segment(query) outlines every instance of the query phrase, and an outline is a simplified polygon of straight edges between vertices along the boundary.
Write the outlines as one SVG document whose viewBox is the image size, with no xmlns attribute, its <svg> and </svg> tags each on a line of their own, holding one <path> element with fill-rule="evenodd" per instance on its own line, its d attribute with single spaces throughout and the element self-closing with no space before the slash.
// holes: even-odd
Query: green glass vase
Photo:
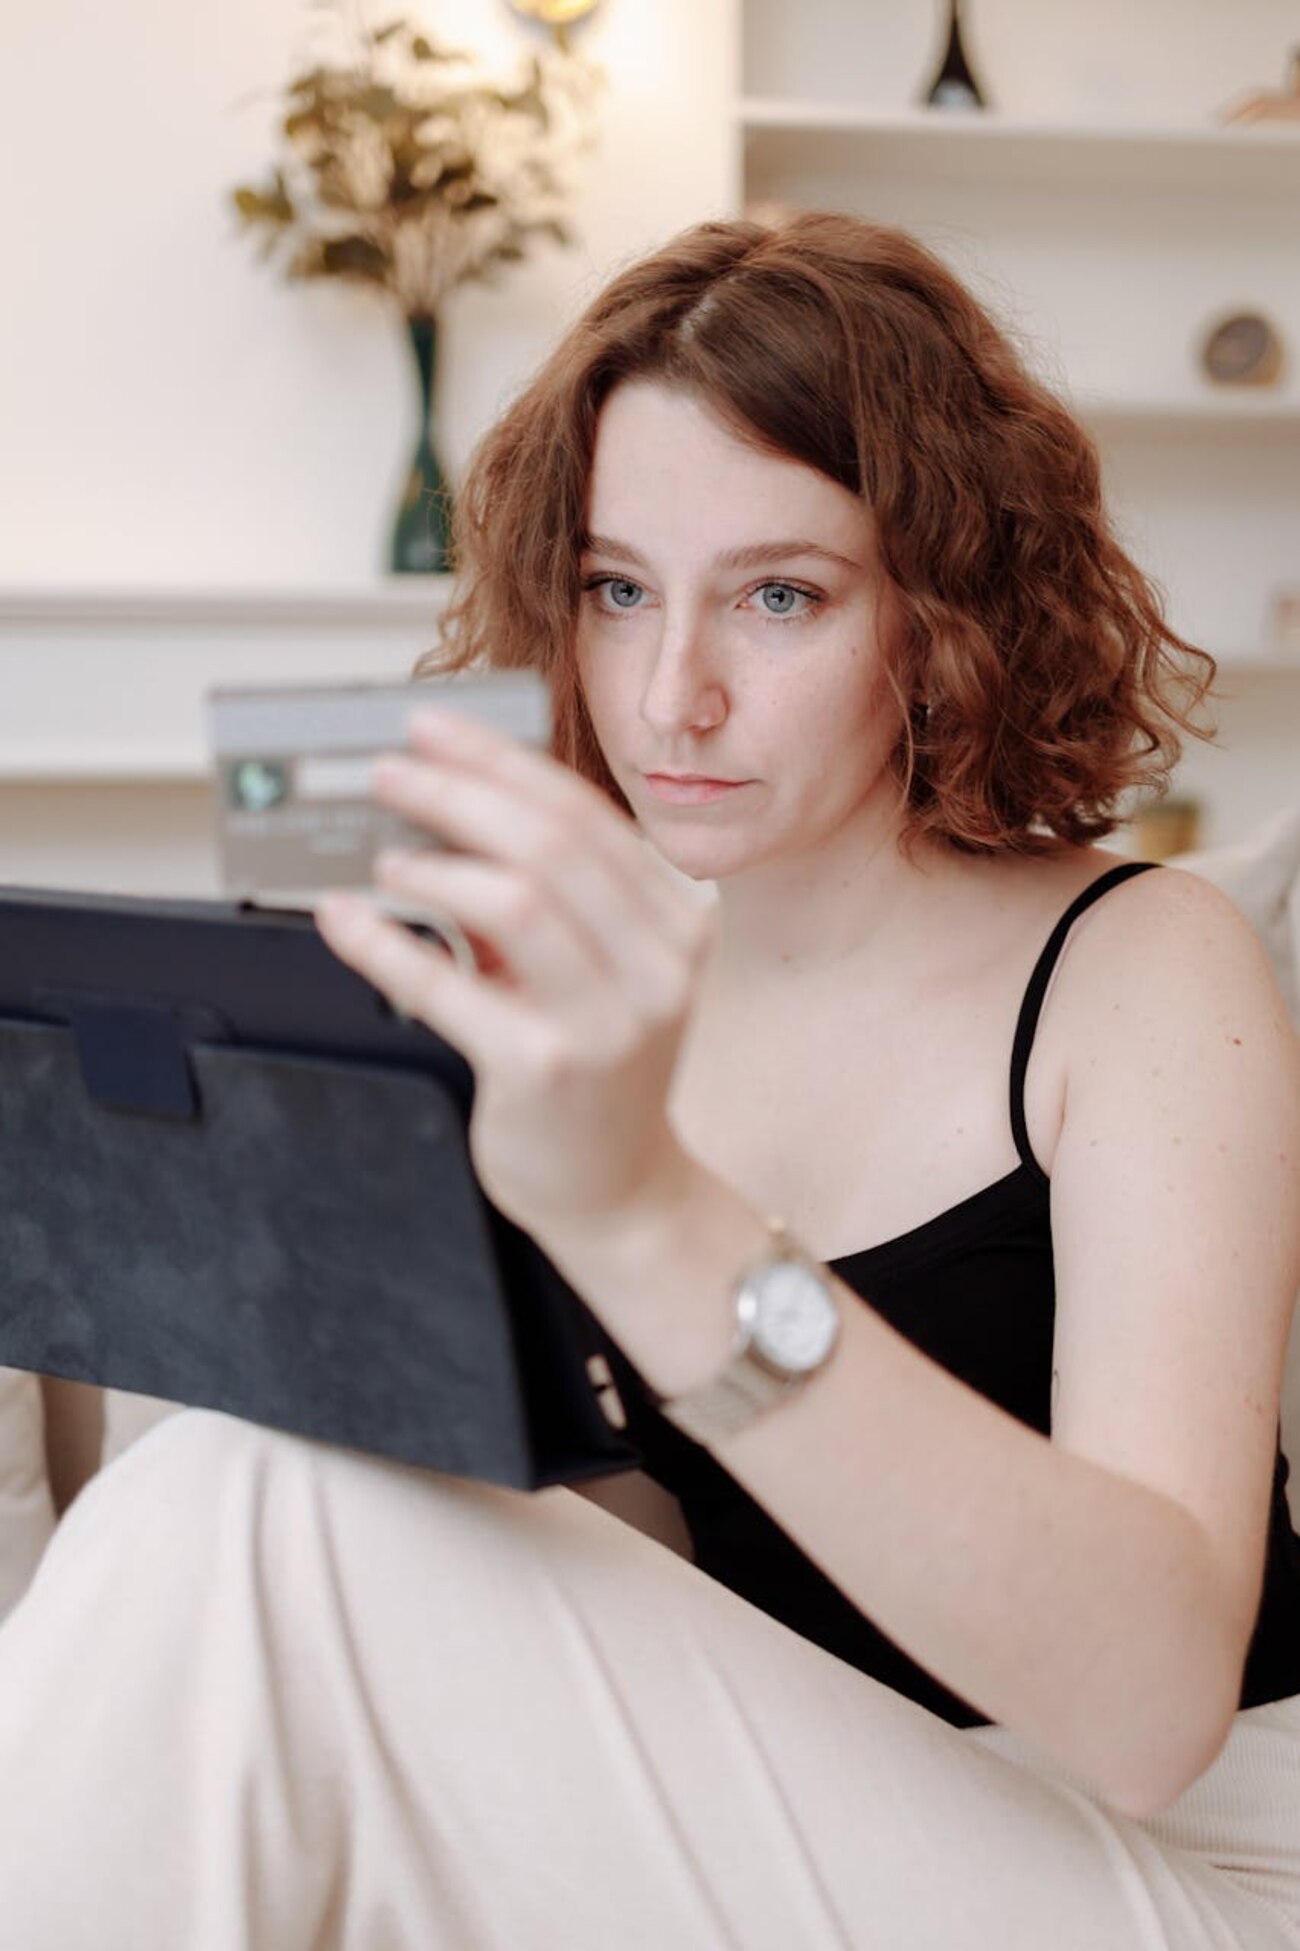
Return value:
<svg viewBox="0 0 1300 1951">
<path fill-rule="evenodd" d="M 434 403 L 437 368 L 437 320 L 429 314 L 406 319 L 407 334 L 417 369 L 421 415 L 419 437 L 404 487 L 392 533 L 390 568 L 397 573 L 435 574 L 450 569 L 451 496 L 436 453 L 433 438 Z"/>
</svg>

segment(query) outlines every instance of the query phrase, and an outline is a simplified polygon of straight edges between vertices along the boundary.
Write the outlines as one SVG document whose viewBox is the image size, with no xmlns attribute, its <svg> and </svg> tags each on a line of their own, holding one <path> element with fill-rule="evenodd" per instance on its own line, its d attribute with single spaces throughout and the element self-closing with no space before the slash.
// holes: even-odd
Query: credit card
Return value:
<svg viewBox="0 0 1300 1951">
<path fill-rule="evenodd" d="M 365 889 L 388 912 L 441 926 L 428 912 L 394 900 L 373 887 L 374 854 L 386 847 L 437 848 L 436 836 L 371 801 L 368 793 L 379 753 L 405 747 L 408 716 L 422 705 L 436 705 L 488 723 L 510 736 L 545 749 L 551 736 L 550 690 L 544 678 L 532 670 L 508 670 L 399 681 L 211 690 L 205 699 L 215 776 L 218 865 L 224 896 L 265 906 L 310 908 L 325 887 Z"/>
</svg>

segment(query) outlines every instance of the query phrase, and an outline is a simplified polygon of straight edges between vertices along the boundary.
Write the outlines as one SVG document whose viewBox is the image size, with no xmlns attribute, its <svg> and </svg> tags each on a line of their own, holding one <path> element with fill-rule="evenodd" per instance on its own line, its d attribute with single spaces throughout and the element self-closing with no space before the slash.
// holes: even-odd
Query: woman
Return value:
<svg viewBox="0 0 1300 1951">
<path fill-rule="evenodd" d="M 558 1947 L 1251 1947 L 1300 1946 L 1300 1573 L 1276 1447 L 1281 1361 L 1300 1268 L 1300 1056 L 1261 948 L 1223 896 L 1178 870 L 1144 871 L 1100 847 L 1123 792 L 1165 780 L 1210 664 L 1173 634 L 1104 522 L 1091 447 L 952 277 L 907 237 L 845 218 L 807 215 L 782 227 L 703 225 L 613 281 L 484 444 L 463 504 L 463 587 L 440 659 L 543 666 L 558 702 L 555 758 L 431 711 L 375 791 L 452 848 L 384 862 L 381 886 L 458 919 L 479 956 L 470 972 L 355 897 L 322 902 L 318 925 L 336 954 L 468 1053 L 477 1073 L 473 1154 L 489 1195 L 535 1236 L 592 1309 L 648 1470 L 684 1512 L 694 1564 L 569 1490 L 524 1497 L 346 1455 L 199 1414 L 161 1425 L 79 1499 L 0 1648 L 1 1852 L 15 1945 Z"/>
</svg>

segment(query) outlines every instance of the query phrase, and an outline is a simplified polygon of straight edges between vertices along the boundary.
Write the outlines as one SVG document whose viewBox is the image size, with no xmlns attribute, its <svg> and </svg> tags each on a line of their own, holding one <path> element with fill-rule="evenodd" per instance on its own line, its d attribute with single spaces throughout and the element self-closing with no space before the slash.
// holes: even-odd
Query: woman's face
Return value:
<svg viewBox="0 0 1300 1951">
<path fill-rule="evenodd" d="M 899 709 L 884 677 L 878 637 L 883 598 L 869 511 L 858 498 L 813 468 L 744 443 L 690 393 L 639 379 L 616 387 L 601 412 L 589 491 L 577 647 L 580 678 L 593 725 L 610 769 L 646 835 L 676 868 L 696 879 L 720 879 L 746 868 L 880 832 L 899 811 L 901 793 L 884 768 L 900 727 Z"/>
</svg>

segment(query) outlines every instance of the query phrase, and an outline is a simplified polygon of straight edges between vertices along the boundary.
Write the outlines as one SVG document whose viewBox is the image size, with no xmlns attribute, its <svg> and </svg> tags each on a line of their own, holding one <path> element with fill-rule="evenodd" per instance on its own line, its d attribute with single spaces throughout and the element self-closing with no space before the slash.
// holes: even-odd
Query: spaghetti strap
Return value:
<svg viewBox="0 0 1300 1951">
<path fill-rule="evenodd" d="M 1045 1184 L 1049 1181 L 1031 1150 L 1024 1108 L 1024 1084 L 1035 1033 L 1048 984 L 1069 930 L 1079 915 L 1112 886 L 1161 863 L 1150 861 L 1123 862 L 1101 874 L 1073 900 L 1055 925 L 1028 981 L 1016 1027 L 1010 1071 L 1010 1116 L 1015 1143 L 1022 1162 Z"/>
</svg>

